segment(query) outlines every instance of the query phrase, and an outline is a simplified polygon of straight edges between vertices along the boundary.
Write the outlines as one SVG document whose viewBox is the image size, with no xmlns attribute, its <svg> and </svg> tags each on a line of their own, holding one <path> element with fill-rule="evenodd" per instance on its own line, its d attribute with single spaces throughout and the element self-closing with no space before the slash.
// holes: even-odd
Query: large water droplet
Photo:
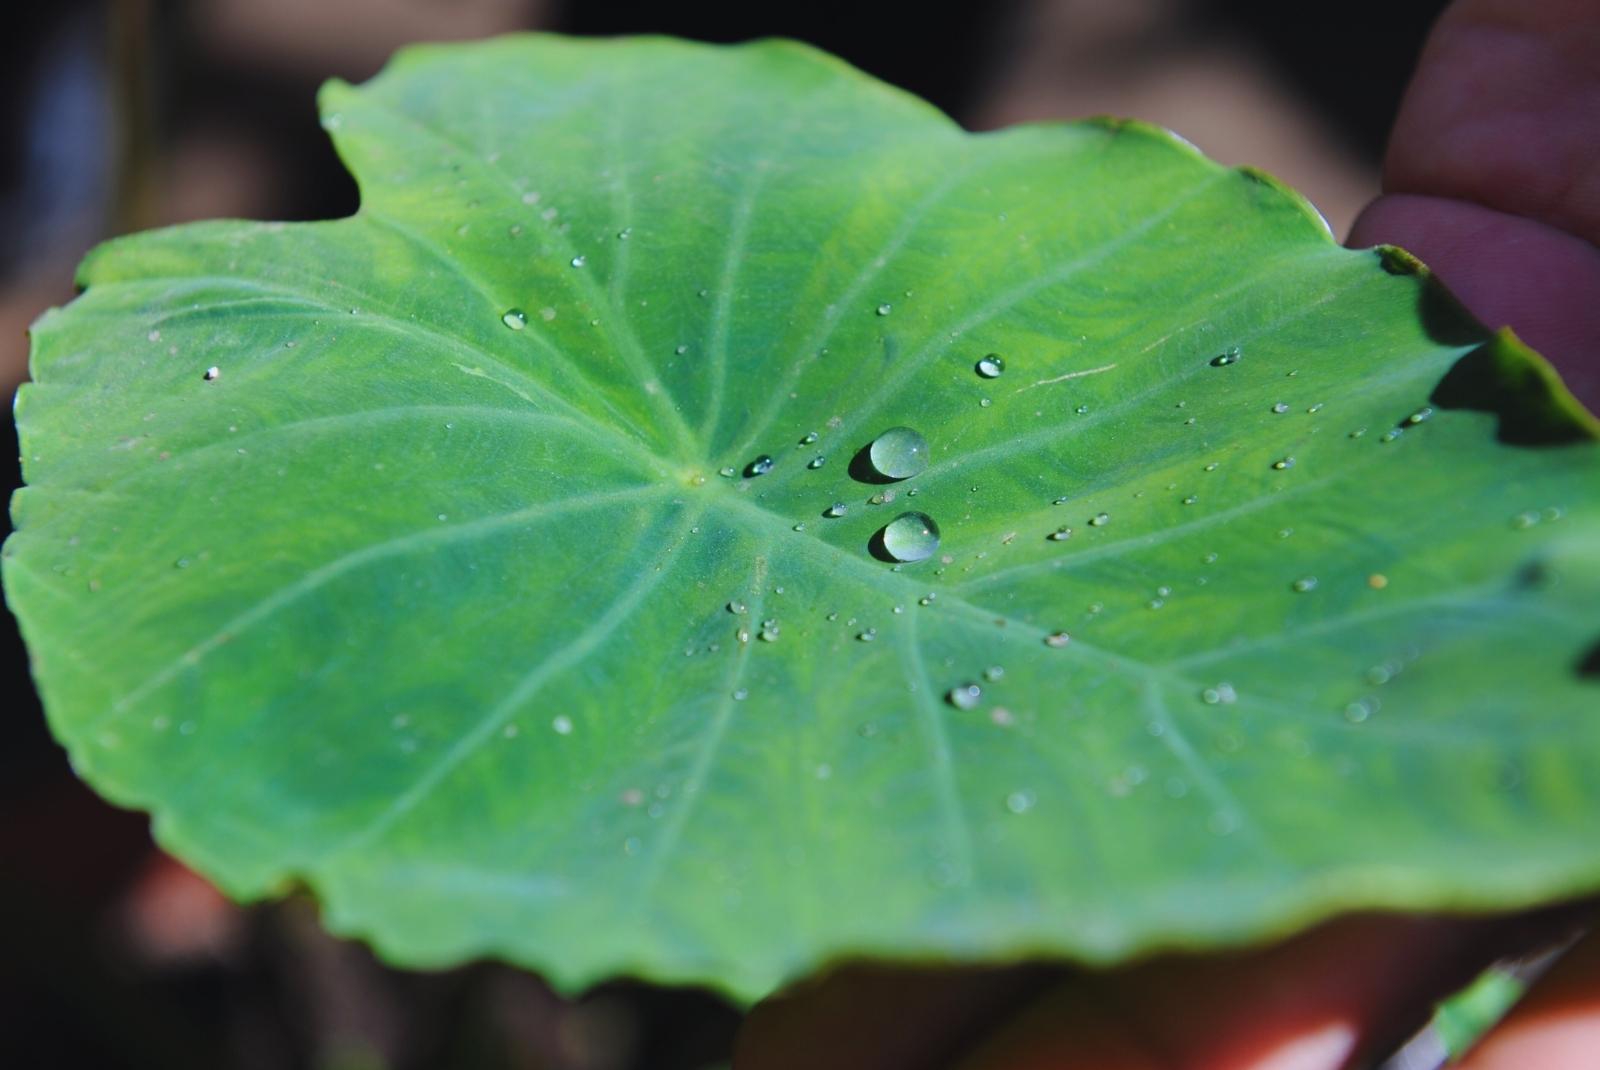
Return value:
<svg viewBox="0 0 1600 1070">
<path fill-rule="evenodd" d="M 874 439 L 868 450 L 869 459 L 874 470 L 885 478 L 897 480 L 909 478 L 927 469 L 929 458 L 929 448 L 926 439 L 917 431 L 909 427 L 897 426 L 885 430 Z"/>
<path fill-rule="evenodd" d="M 950 704 L 958 709 L 969 710 L 976 708 L 982 698 L 982 691 L 980 686 L 974 683 L 968 683 L 952 688 L 946 696 Z"/>
<path fill-rule="evenodd" d="M 1001 375 L 1005 369 L 1005 361 L 999 353 L 989 353 L 981 358 L 976 362 L 975 369 L 978 374 L 985 378 L 995 378 Z"/>
<path fill-rule="evenodd" d="M 908 512 L 900 515 L 886 525 L 881 534 L 883 546 L 889 555 L 898 561 L 907 562 L 927 559 L 937 550 L 940 540 L 939 528 L 932 518 L 921 512 Z"/>
<path fill-rule="evenodd" d="M 513 308 L 506 311 L 501 318 L 504 325 L 510 329 L 518 331 L 523 330 L 528 322 L 527 316 L 520 308 Z"/>
</svg>

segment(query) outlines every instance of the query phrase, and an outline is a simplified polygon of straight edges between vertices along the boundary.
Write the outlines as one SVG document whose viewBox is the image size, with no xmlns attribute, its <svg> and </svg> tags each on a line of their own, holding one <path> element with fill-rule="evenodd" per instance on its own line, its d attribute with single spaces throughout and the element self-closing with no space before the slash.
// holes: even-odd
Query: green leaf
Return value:
<svg viewBox="0 0 1600 1070">
<path fill-rule="evenodd" d="M 1535 354 L 1469 321 L 1404 253 L 1342 250 L 1306 203 L 1261 174 L 1220 168 L 1162 130 L 1104 120 L 969 136 L 926 106 L 803 46 L 523 38 L 408 50 L 367 87 L 328 86 L 323 121 L 362 185 L 357 216 L 318 224 L 205 223 L 110 242 L 83 265 L 84 295 L 35 326 L 33 382 L 18 404 L 27 472 L 4 570 L 54 728 L 82 775 L 111 800 L 152 810 L 159 840 L 240 898 L 311 886 L 335 931 L 366 937 L 396 963 L 434 965 L 489 954 L 532 966 L 569 989 L 621 972 L 713 985 L 744 999 L 844 955 L 979 961 L 1041 953 L 1108 962 L 1146 949 L 1263 939 L 1345 909 L 1507 908 L 1600 887 L 1600 728 L 1594 675 L 1600 571 L 1596 427 Z M 875 483 L 863 446 L 902 424 L 924 435 L 932 463 L 913 479 Z M 878 532 L 907 510 L 933 517 L 943 542 L 926 561 L 889 565 Z"/>
</svg>

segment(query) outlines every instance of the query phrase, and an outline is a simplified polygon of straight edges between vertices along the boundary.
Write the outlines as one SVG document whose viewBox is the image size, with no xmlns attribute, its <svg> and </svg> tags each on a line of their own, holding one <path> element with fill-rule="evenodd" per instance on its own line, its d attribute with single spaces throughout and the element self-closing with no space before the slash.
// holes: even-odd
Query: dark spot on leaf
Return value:
<svg viewBox="0 0 1600 1070">
<path fill-rule="evenodd" d="M 1596 641 L 1580 658 L 1576 667 L 1578 675 L 1593 680 L 1600 680 L 1600 641 Z"/>
</svg>

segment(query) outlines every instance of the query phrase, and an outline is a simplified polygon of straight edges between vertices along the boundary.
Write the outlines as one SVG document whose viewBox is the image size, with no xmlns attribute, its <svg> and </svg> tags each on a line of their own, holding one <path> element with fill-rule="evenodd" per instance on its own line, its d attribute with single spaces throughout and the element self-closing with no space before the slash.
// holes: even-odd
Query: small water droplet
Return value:
<svg viewBox="0 0 1600 1070">
<path fill-rule="evenodd" d="M 1052 532 L 1046 538 L 1051 541 L 1064 541 L 1068 539 L 1072 536 L 1073 530 L 1070 526 L 1063 526 Z"/>
<path fill-rule="evenodd" d="M 1081 415 L 1087 414 L 1089 411 L 1089 407 L 1085 404 L 1080 404 L 1074 410 L 1076 414 Z"/>
<path fill-rule="evenodd" d="M 763 622 L 758 636 L 762 641 L 770 643 L 777 641 L 780 635 L 780 630 L 778 623 L 774 618 Z"/>
<path fill-rule="evenodd" d="M 586 263 L 586 256 L 581 254 L 573 257 L 570 261 L 571 268 L 582 268 Z"/>
<path fill-rule="evenodd" d="M 737 615 L 741 615 L 747 612 L 747 606 L 743 601 L 737 600 L 731 600 L 726 605 L 727 612 Z"/>
<path fill-rule="evenodd" d="M 769 455 L 762 454 L 756 457 L 745 467 L 745 475 L 752 478 L 770 473 L 775 465 L 774 459 Z"/>
<path fill-rule="evenodd" d="M 857 640 L 864 642 L 869 642 L 874 641 L 877 637 L 877 629 L 874 627 L 870 627 L 857 634 Z"/>
<path fill-rule="evenodd" d="M 1196 495 L 1187 495 L 1182 500 L 1182 504 L 1186 505 L 1192 505 L 1197 503 L 1198 499 Z"/>
<path fill-rule="evenodd" d="M 936 599 L 936 595 L 933 591 L 918 599 L 919 605 L 928 606 L 932 604 Z"/>
<path fill-rule="evenodd" d="M 1004 668 L 998 665 L 994 665 L 987 668 L 984 672 L 985 679 L 991 682 L 997 681 L 1003 678 L 1004 674 Z"/>
<path fill-rule="evenodd" d="M 1110 518 L 1108 513 L 1103 512 L 1095 515 L 1089 519 L 1088 523 L 1092 526 L 1100 527 L 1108 523 Z"/>
<path fill-rule="evenodd" d="M 1271 467 L 1276 470 L 1286 470 L 1295 466 L 1295 458 L 1291 456 L 1287 456 L 1273 462 Z"/>
<path fill-rule="evenodd" d="M 1306 576 L 1294 581 L 1291 586 L 1294 591 L 1300 593 L 1304 593 L 1314 590 L 1318 584 L 1318 579 L 1314 576 Z"/>
<path fill-rule="evenodd" d="M 896 426 L 883 431 L 873 440 L 868 449 L 868 457 L 875 471 L 886 478 L 897 480 L 913 477 L 928 468 L 929 448 L 926 439 L 914 429 L 902 426 Z"/>
<path fill-rule="evenodd" d="M 1432 416 L 1434 411 L 1431 407 L 1423 406 L 1406 417 L 1405 423 L 1409 425 L 1417 425 L 1427 420 Z"/>
<path fill-rule="evenodd" d="M 520 308 L 513 308 L 506 311 L 501 318 L 503 324 L 512 330 L 519 331 L 524 329 L 528 321 L 526 314 Z"/>
<path fill-rule="evenodd" d="M 1026 814 L 1034 808 L 1036 800 L 1032 792 L 1024 790 L 1017 790 L 1007 795 L 1004 802 L 1005 807 L 1010 813 L 1018 815 Z"/>
<path fill-rule="evenodd" d="M 883 303 L 877 306 L 876 313 L 880 316 L 888 316 L 892 310 L 891 304 L 887 303 Z"/>
<path fill-rule="evenodd" d="M 1230 683 L 1222 682 L 1211 688 L 1204 689 L 1201 693 L 1202 701 L 1208 704 L 1231 704 L 1236 700 L 1237 694 L 1234 688 Z"/>
<path fill-rule="evenodd" d="M 1351 724 L 1359 724 L 1369 719 L 1374 711 L 1372 706 L 1365 700 L 1358 700 L 1348 704 L 1343 711 L 1343 718 Z"/>
<path fill-rule="evenodd" d="M 737 475 L 737 470 L 731 466 L 724 466 L 718 470 L 719 476 L 726 478 L 731 478 Z"/>
<path fill-rule="evenodd" d="M 1385 432 L 1379 439 L 1380 443 L 1387 443 L 1392 442 L 1401 437 L 1404 432 L 1404 428 L 1400 427 L 1396 427 Z"/>
<path fill-rule="evenodd" d="M 805 525 L 802 521 L 793 525 L 792 530 L 796 532 L 803 532 L 805 529 Z"/>
<path fill-rule="evenodd" d="M 1287 413 L 1289 410 L 1289 405 L 1279 401 L 1272 406 L 1272 412 L 1279 414 Z"/>
<path fill-rule="evenodd" d="M 989 353 L 978 360 L 975 365 L 976 373 L 985 378 L 995 378 L 1001 375 L 1005 369 L 1005 361 L 999 353 Z"/>
<path fill-rule="evenodd" d="M 617 240 L 628 240 L 632 234 L 632 227 L 626 227 L 616 233 Z"/>
<path fill-rule="evenodd" d="M 1070 637 L 1067 632 L 1061 631 L 1048 634 L 1044 638 L 1043 642 L 1048 647 L 1059 649 L 1067 646 L 1070 641 Z"/>
<path fill-rule="evenodd" d="M 933 555 L 939 545 L 940 535 L 938 526 L 932 518 L 922 512 L 907 512 L 898 516 L 882 529 L 881 536 L 883 547 L 895 560 L 904 562 L 921 561 Z"/>
<path fill-rule="evenodd" d="M 674 352 L 677 355 L 683 355 L 687 353 L 689 347 L 685 344 L 681 344 L 675 347 Z"/>
<path fill-rule="evenodd" d="M 1367 430 L 1364 426 L 1351 431 L 1348 436 L 1350 439 L 1358 439 L 1364 436 Z"/>
<path fill-rule="evenodd" d="M 1324 407 L 1324 403 L 1319 402 L 1309 406 L 1306 410 L 1308 414 L 1314 414 L 1320 411 Z"/>
<path fill-rule="evenodd" d="M 217 381 L 220 377 L 220 368 L 216 366 L 212 366 L 205 370 L 203 377 L 205 381 Z"/>
<path fill-rule="evenodd" d="M 819 469 L 825 465 L 827 459 L 822 455 L 817 455 L 807 464 L 807 468 L 813 470 Z"/>
<path fill-rule="evenodd" d="M 569 735 L 573 730 L 573 723 L 569 717 L 565 715 L 558 715 L 552 719 L 551 725 L 553 730 L 560 735 Z"/>
<path fill-rule="evenodd" d="M 1235 346 L 1212 358 L 1210 364 L 1215 367 L 1220 367 L 1230 365 L 1237 362 L 1241 357 L 1241 351 L 1239 347 Z"/>
<path fill-rule="evenodd" d="M 992 400 L 988 398 L 981 398 L 979 402 L 980 406 L 986 408 L 992 406 Z"/>
</svg>

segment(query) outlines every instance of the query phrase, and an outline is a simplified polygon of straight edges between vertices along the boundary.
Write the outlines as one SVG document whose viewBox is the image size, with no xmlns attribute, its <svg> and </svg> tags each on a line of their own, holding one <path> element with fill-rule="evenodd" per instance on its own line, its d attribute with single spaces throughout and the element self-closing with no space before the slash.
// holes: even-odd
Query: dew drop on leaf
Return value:
<svg viewBox="0 0 1600 1070">
<path fill-rule="evenodd" d="M 947 693 L 947 701 L 957 709 L 966 710 L 974 709 L 980 702 L 982 695 L 981 687 L 974 683 L 966 683 L 953 688 Z"/>
<path fill-rule="evenodd" d="M 985 378 L 995 378 L 1001 375 L 1005 369 L 1005 362 L 1002 356 L 996 353 L 989 353 L 981 358 L 976 362 L 975 369 L 978 374 Z"/>
<path fill-rule="evenodd" d="M 927 559 L 937 550 L 940 540 L 939 528 L 932 518 L 922 512 L 907 512 L 898 516 L 882 529 L 882 544 L 887 553 L 897 561 L 909 562 Z"/>
<path fill-rule="evenodd" d="M 915 476 L 928 468 L 929 448 L 926 439 L 914 429 L 897 425 L 884 431 L 873 440 L 868 450 L 869 460 L 874 470 L 885 478 L 897 480 Z"/>
<path fill-rule="evenodd" d="M 819 469 L 825 465 L 827 459 L 822 455 L 816 455 L 807 465 L 808 469 L 814 470 Z"/>
<path fill-rule="evenodd" d="M 751 477 L 761 476 L 771 472 L 775 464 L 774 459 L 769 455 L 762 454 L 758 456 L 747 465 L 745 471 L 746 476 Z"/>
<path fill-rule="evenodd" d="M 1090 518 L 1088 522 L 1091 526 L 1099 527 L 1107 524 L 1110 518 L 1108 513 L 1102 512 Z"/>
<path fill-rule="evenodd" d="M 822 512 L 824 516 L 830 518 L 836 518 L 844 516 L 847 511 L 847 505 L 842 502 L 835 502 Z"/>
<path fill-rule="evenodd" d="M 1294 591 L 1300 593 L 1308 592 L 1315 589 L 1318 584 L 1317 578 L 1313 576 L 1306 576 L 1299 579 L 1295 580 L 1291 586 Z"/>
<path fill-rule="evenodd" d="M 1064 526 L 1050 533 L 1047 537 L 1050 541 L 1064 541 L 1070 538 L 1073 532 L 1072 527 Z"/>
<path fill-rule="evenodd" d="M 507 328 L 517 331 L 523 330 L 528 322 L 527 315 L 520 308 L 513 308 L 506 311 L 501 318 L 502 322 Z"/>
<path fill-rule="evenodd" d="M 1212 366 L 1219 367 L 1230 365 L 1236 363 L 1241 357 L 1241 350 L 1237 347 L 1230 347 L 1229 349 L 1211 359 L 1210 363 Z"/>
<path fill-rule="evenodd" d="M 1007 795 L 1004 803 L 1006 808 L 1010 813 L 1018 815 L 1026 814 L 1033 809 L 1036 800 L 1032 792 L 1021 790 L 1017 790 Z"/>
<path fill-rule="evenodd" d="M 1048 647 L 1059 649 L 1067 646 L 1070 641 L 1070 637 L 1067 632 L 1061 631 L 1048 634 L 1044 638 L 1044 644 Z"/>
</svg>

